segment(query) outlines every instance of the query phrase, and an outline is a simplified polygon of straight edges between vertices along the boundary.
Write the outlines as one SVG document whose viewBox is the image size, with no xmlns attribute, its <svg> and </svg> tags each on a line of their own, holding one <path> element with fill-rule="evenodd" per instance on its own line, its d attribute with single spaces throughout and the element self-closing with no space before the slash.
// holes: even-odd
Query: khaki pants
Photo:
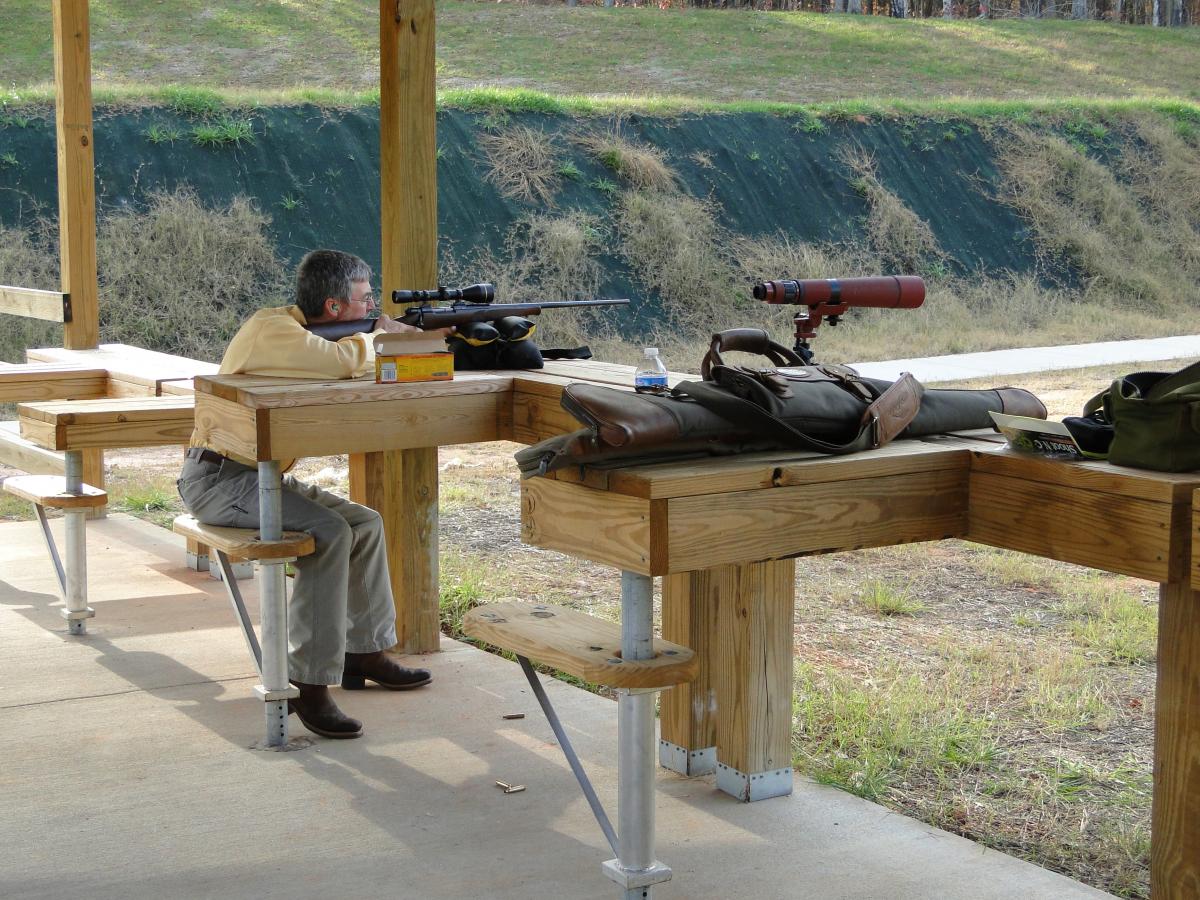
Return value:
<svg viewBox="0 0 1200 900">
<path fill-rule="evenodd" d="M 395 615 L 388 571 L 382 520 L 376 511 L 285 475 L 282 494 L 282 525 L 285 530 L 309 532 L 315 539 L 316 552 L 295 561 L 296 579 L 288 608 L 289 678 L 307 684 L 336 684 L 341 678 L 345 652 L 366 653 L 390 648 L 396 644 Z M 187 458 L 177 485 L 187 510 L 204 524 L 243 528 L 259 528 L 258 471 L 230 460 L 217 463 Z"/>
</svg>

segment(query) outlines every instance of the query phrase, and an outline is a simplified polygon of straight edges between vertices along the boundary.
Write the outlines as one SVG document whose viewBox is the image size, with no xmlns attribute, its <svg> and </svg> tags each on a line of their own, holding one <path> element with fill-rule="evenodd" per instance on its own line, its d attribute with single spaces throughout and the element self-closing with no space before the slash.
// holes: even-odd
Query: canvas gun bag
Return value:
<svg viewBox="0 0 1200 900">
<path fill-rule="evenodd" d="M 1084 409 L 1083 421 L 1091 424 L 1094 431 L 1107 431 L 1111 442 L 1107 448 L 1108 461 L 1116 465 L 1170 472 L 1182 472 L 1200 469 L 1200 363 L 1194 363 L 1174 373 L 1138 372 L 1116 379 L 1110 388 L 1089 400 Z"/>
<path fill-rule="evenodd" d="M 864 378 L 846 366 L 807 365 L 791 350 L 770 340 L 762 329 L 736 329 L 715 334 L 701 367 L 703 381 L 683 382 L 666 395 L 637 394 L 590 384 L 570 384 L 563 391 L 561 405 L 586 427 L 575 432 L 553 437 L 518 451 L 515 459 L 526 478 L 567 466 L 618 460 L 658 460 L 685 455 L 724 455 L 755 451 L 797 449 L 838 455 L 879 447 L 898 437 L 911 437 L 992 426 L 989 410 L 1045 418 L 1045 406 L 1030 392 L 1009 387 L 990 390 L 927 390 L 909 373 L 896 382 Z M 772 365 L 766 368 L 726 365 L 721 353 L 735 350 L 765 356 Z"/>
</svg>

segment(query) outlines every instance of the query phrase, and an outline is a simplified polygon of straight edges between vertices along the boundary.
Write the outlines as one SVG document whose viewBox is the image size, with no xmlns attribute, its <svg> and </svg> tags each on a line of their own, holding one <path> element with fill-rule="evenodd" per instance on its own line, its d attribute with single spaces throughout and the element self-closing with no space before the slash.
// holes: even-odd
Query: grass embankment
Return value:
<svg viewBox="0 0 1200 900">
<path fill-rule="evenodd" d="M 1056 20 L 952 21 L 725 10 L 532 6 L 441 1 L 437 5 L 438 87 L 528 87 L 558 95 L 664 96 L 693 98 L 696 103 L 719 101 L 823 102 L 855 97 L 917 100 L 947 97 L 1020 100 L 1043 98 L 1147 98 L 1200 100 L 1200 31 L 1194 28 L 1160 29 Z M 378 5 L 371 0 L 319 0 L 299 5 L 240 0 L 219 4 L 173 5 L 169 16 L 157 0 L 113 0 L 92 8 L 93 59 L 98 97 L 111 88 L 141 93 L 147 84 L 238 85 L 248 92 L 293 92 L 292 97 L 349 99 L 378 87 Z M 50 8 L 40 0 L 6 0 L 0 37 L 0 84 L 22 91 L 53 82 Z"/>
</svg>

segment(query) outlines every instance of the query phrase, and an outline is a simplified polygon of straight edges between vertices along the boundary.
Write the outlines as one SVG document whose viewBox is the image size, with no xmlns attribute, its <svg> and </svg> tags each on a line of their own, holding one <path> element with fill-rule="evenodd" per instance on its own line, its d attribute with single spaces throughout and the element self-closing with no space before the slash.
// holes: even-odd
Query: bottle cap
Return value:
<svg viewBox="0 0 1200 900">
<path fill-rule="evenodd" d="M 657 356 L 659 352 L 658 348 L 654 347 L 648 347 L 644 349 L 644 356 L 648 357 Z"/>
</svg>

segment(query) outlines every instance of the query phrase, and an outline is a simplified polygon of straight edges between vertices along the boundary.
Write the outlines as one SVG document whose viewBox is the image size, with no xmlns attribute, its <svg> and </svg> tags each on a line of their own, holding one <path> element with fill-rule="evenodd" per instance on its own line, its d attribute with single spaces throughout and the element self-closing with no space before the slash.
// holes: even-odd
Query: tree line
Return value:
<svg viewBox="0 0 1200 900">
<path fill-rule="evenodd" d="M 1200 0 L 657 0 L 659 7 L 710 8 L 746 8 L 769 11 L 798 11 L 876 15 L 900 18 L 968 18 L 991 19 L 1020 18 L 1051 18 L 1106 21 L 1126 24 L 1160 26 L 1181 26 L 1194 24 L 1200 16 Z M 605 6 L 622 5 L 618 0 L 603 0 Z M 567 0 L 568 5 L 575 6 L 577 0 Z M 641 5 L 637 0 L 628 5 Z"/>
</svg>

